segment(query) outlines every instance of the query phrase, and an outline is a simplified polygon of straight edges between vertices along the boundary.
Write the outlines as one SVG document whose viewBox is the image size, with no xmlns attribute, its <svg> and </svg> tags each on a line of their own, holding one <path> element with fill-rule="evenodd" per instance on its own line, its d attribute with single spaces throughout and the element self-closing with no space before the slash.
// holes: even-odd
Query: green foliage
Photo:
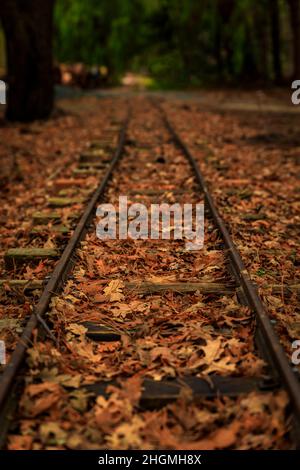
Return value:
<svg viewBox="0 0 300 470">
<path fill-rule="evenodd" d="M 178 86 L 197 85 L 204 82 L 238 82 L 242 80 L 272 79 L 272 51 L 270 35 L 271 23 L 268 0 L 257 2 L 253 0 L 62 0 L 56 0 L 55 25 L 56 29 L 55 48 L 57 60 L 63 62 L 81 62 L 91 65 L 104 65 L 108 67 L 111 79 L 116 80 L 128 70 L 149 73 L 160 86 Z M 284 12 L 284 0 L 278 0 L 281 17 Z"/>
<path fill-rule="evenodd" d="M 1 74 L 4 73 L 6 65 L 5 50 L 5 45 L 4 34 L 0 26 L 0 72 Z"/>
</svg>

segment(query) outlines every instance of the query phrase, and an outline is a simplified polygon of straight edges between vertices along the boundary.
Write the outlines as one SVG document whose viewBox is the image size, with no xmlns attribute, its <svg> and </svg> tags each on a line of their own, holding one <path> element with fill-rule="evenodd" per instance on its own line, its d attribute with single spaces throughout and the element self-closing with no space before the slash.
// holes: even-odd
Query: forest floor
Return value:
<svg viewBox="0 0 300 470">
<path fill-rule="evenodd" d="M 224 260 L 218 259 L 218 253 L 182 265 L 171 251 L 158 256 L 147 254 L 143 247 L 132 254 L 119 250 L 112 243 L 104 253 L 93 235 L 89 235 L 81 256 L 82 262 L 75 274 L 75 283 L 68 283 L 64 295 L 69 297 L 76 307 L 68 310 L 69 317 L 62 315 L 68 308 L 59 297 L 53 302 L 50 313 L 62 332 L 67 331 L 67 354 L 63 357 L 49 344 L 37 344 L 30 354 L 32 373 L 20 403 L 18 421 L 9 441 L 9 448 L 96 448 L 100 439 L 104 448 L 164 448 L 211 449 L 228 448 L 247 449 L 286 448 L 289 444 L 286 435 L 285 411 L 287 402 L 284 393 L 249 396 L 238 401 L 218 400 L 199 406 L 191 403 L 188 394 L 180 398 L 180 404 L 168 405 L 159 411 L 135 412 L 135 406 L 140 394 L 140 378 L 144 374 L 139 361 L 147 362 L 146 376 L 159 380 L 166 376 L 198 370 L 205 374 L 215 371 L 256 374 L 263 367 L 248 339 L 254 325 L 248 322 L 248 312 L 241 310 L 238 317 L 235 302 L 219 301 L 206 308 L 200 295 L 188 296 L 189 309 L 180 297 L 166 296 L 164 306 L 154 297 L 149 305 L 134 296 L 124 298 L 121 285 L 97 285 L 97 276 L 114 279 L 120 275 L 168 277 L 174 269 L 183 276 L 214 275 L 223 280 Z M 31 227 L 30 218 L 34 212 L 43 208 L 53 181 L 64 172 L 66 167 L 72 168 L 90 141 L 99 137 L 99 128 L 114 116 L 121 116 L 129 97 L 138 113 L 130 129 L 130 140 L 154 142 L 158 134 L 156 114 L 145 105 L 145 96 L 159 97 L 170 118 L 195 155 L 212 192 L 221 215 L 229 225 L 231 234 L 253 279 L 257 283 L 276 330 L 288 355 L 292 354 L 292 341 L 300 339 L 299 308 L 297 294 L 285 295 L 284 285 L 299 285 L 299 217 L 300 107 L 291 105 L 289 92 L 218 91 L 151 93 L 120 89 L 96 92 L 87 96 L 60 99 L 52 120 L 30 124 L 4 124 L 0 127 L 1 237 L 1 278 L 6 276 L 3 255 L 6 250 L 25 244 Z M 127 321 L 130 328 L 134 328 L 148 311 L 153 313 L 148 329 L 156 331 L 165 314 L 168 318 L 164 339 L 154 335 L 145 342 L 148 330 L 131 342 L 124 336 L 120 345 L 99 345 L 96 351 L 84 337 L 84 329 L 77 323 L 87 308 L 104 316 L 112 300 L 111 295 L 116 295 L 117 304 L 113 305 L 114 322 Z M 128 380 L 122 389 L 114 390 L 110 398 L 98 398 L 93 408 L 88 408 L 89 397 L 76 390 L 84 370 L 89 372 L 90 379 L 105 376 L 116 377 L 120 372 L 119 362 L 122 355 L 122 374 L 136 375 L 135 380 Z M 183 341 L 197 331 L 198 318 L 205 326 L 212 315 L 218 327 L 236 329 L 236 342 L 217 336 L 207 328 L 204 344 L 195 337 L 187 347 Z M 26 299 L 20 304 L 9 307 L 4 293 L 2 297 L 0 319 L 7 343 L 13 347 L 16 338 L 5 323 L 7 312 L 11 307 L 11 317 L 19 321 L 31 308 Z M 130 165 L 125 162 L 122 170 L 112 183 L 126 192 L 130 185 Z M 179 171 L 182 164 L 178 156 L 169 184 L 188 185 L 190 176 Z M 16 277 L 43 279 L 48 267 L 41 262 L 36 269 L 16 272 Z M 166 142 L 154 149 L 172 165 L 173 155 Z M 282 286 L 282 293 L 272 295 L 269 285 Z M 76 349 L 75 368 L 67 362 L 73 353 L 73 345 Z M 95 247 L 95 258 L 89 261 L 88 245 Z M 49 237 L 43 246 L 54 247 L 55 240 Z M 205 243 L 213 243 L 213 236 L 208 231 Z M 146 166 L 139 169 L 142 178 L 146 178 Z M 171 325 L 173 320 L 178 330 L 174 337 Z M 38 373 L 43 378 L 42 383 L 34 383 Z M 225 350 L 230 362 L 224 362 L 222 354 Z M 90 186 L 95 185 L 95 178 L 91 177 Z M 168 178 L 162 169 L 160 177 Z M 201 359 L 195 357 L 201 349 Z M 131 166 L 136 161 L 132 154 Z M 169 268 L 163 268 L 167 259 Z M 218 355 L 212 353 L 217 346 Z M 172 346 L 164 347 L 163 341 Z"/>
<path fill-rule="evenodd" d="M 213 89 L 191 90 L 150 91 L 143 85 L 130 85 L 108 89 L 97 89 L 89 91 L 83 91 L 69 87 L 62 86 L 58 86 L 56 93 L 59 100 L 68 106 L 66 98 L 75 98 L 81 96 L 110 97 L 116 97 L 120 96 L 127 97 L 132 97 L 141 95 L 148 96 L 155 96 L 172 101 L 184 101 L 199 104 L 206 109 L 213 109 L 216 111 L 235 111 L 246 112 L 296 114 L 300 113 L 300 106 L 293 105 L 291 101 L 292 90 L 287 88 L 273 88 L 269 90 L 263 89 L 234 89 L 230 88 L 224 89 Z"/>
</svg>

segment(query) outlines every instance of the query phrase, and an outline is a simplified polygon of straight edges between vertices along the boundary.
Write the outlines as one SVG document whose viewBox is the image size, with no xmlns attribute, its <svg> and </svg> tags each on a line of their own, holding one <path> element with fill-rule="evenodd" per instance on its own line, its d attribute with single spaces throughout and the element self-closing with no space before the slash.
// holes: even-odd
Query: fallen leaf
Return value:
<svg viewBox="0 0 300 470">
<path fill-rule="evenodd" d="M 8 450 L 31 450 L 32 448 L 32 444 L 33 440 L 32 436 L 26 435 L 10 435 L 8 439 Z"/>
<path fill-rule="evenodd" d="M 20 407 L 26 416 L 35 417 L 40 414 L 46 411 L 50 408 L 55 405 L 62 396 L 62 390 L 58 384 L 50 382 L 44 382 L 40 384 L 32 384 L 27 386 L 23 395 L 20 403 Z"/>
<path fill-rule="evenodd" d="M 59 423 L 53 422 L 42 423 L 39 429 L 39 434 L 42 441 L 48 445 L 50 444 L 55 445 L 62 445 L 66 442 L 67 433 L 60 427 Z"/>
<path fill-rule="evenodd" d="M 80 324 L 74 323 L 70 323 L 66 328 L 67 330 L 72 332 L 74 335 L 81 336 L 85 335 L 85 334 L 88 330 L 87 328 Z"/>
<path fill-rule="evenodd" d="M 122 290 L 124 288 L 124 284 L 123 281 L 119 280 L 112 280 L 104 290 L 105 296 L 107 297 L 108 301 L 113 302 L 121 301 L 124 297 Z"/>
</svg>

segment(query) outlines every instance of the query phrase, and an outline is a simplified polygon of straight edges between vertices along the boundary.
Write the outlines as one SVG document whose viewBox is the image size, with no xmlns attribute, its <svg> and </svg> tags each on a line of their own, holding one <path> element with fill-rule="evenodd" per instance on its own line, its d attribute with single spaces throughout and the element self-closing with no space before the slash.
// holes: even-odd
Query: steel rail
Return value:
<svg viewBox="0 0 300 470">
<path fill-rule="evenodd" d="M 27 348 L 30 342 L 34 330 L 47 311 L 50 301 L 53 295 L 58 292 L 60 287 L 66 278 L 72 266 L 72 257 L 79 243 L 83 238 L 86 233 L 93 214 L 94 209 L 98 200 L 103 194 L 115 168 L 123 152 L 126 138 L 126 133 L 131 113 L 129 108 L 127 116 L 123 124 L 119 134 L 118 144 L 113 157 L 107 170 L 100 184 L 94 192 L 83 213 L 76 227 L 50 277 L 50 278 L 41 295 L 38 302 L 26 324 L 16 347 L 13 352 L 9 362 L 0 377 L 0 411 L 4 408 L 7 399 L 14 384 L 14 381 L 25 358 Z"/>
<path fill-rule="evenodd" d="M 181 150 L 188 160 L 196 176 L 197 181 L 204 195 L 209 210 L 215 223 L 221 234 L 229 255 L 233 268 L 233 273 L 237 281 L 242 288 L 248 304 L 255 314 L 258 328 L 261 333 L 263 340 L 262 347 L 265 349 L 266 355 L 271 361 L 270 365 L 274 368 L 281 380 L 288 393 L 292 403 L 296 420 L 297 428 L 297 438 L 300 439 L 299 428 L 300 430 L 300 384 L 296 375 L 293 371 L 290 365 L 284 350 L 278 338 L 275 333 L 272 325 L 260 298 L 238 251 L 223 220 L 219 214 L 202 173 L 193 155 L 179 135 L 170 121 L 164 109 L 155 101 L 152 102 L 160 112 L 167 127 L 175 143 Z"/>
</svg>

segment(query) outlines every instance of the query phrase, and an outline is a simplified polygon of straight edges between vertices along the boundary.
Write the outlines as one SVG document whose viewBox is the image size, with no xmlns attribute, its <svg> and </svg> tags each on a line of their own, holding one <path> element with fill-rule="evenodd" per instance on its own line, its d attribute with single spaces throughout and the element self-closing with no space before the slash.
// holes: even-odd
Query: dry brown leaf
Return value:
<svg viewBox="0 0 300 470">
<path fill-rule="evenodd" d="M 119 280 L 111 280 L 109 284 L 104 290 L 105 296 L 106 296 L 108 301 L 113 302 L 118 302 L 124 299 L 124 294 L 123 296 L 122 289 L 124 288 L 124 284 L 123 281 Z"/>
<path fill-rule="evenodd" d="M 8 450 L 30 450 L 32 449 L 33 437 L 28 435 L 10 435 L 9 437 L 8 446 Z"/>
<path fill-rule="evenodd" d="M 77 336 L 84 336 L 88 329 L 82 325 L 80 324 L 75 323 L 71 323 L 65 328 L 72 333 Z"/>
<path fill-rule="evenodd" d="M 62 395 L 62 390 L 58 384 L 51 382 L 44 382 L 40 384 L 32 384 L 27 386 L 23 395 L 20 403 L 20 407 L 23 411 L 26 416 L 34 417 L 46 411 L 58 402 Z"/>
</svg>

